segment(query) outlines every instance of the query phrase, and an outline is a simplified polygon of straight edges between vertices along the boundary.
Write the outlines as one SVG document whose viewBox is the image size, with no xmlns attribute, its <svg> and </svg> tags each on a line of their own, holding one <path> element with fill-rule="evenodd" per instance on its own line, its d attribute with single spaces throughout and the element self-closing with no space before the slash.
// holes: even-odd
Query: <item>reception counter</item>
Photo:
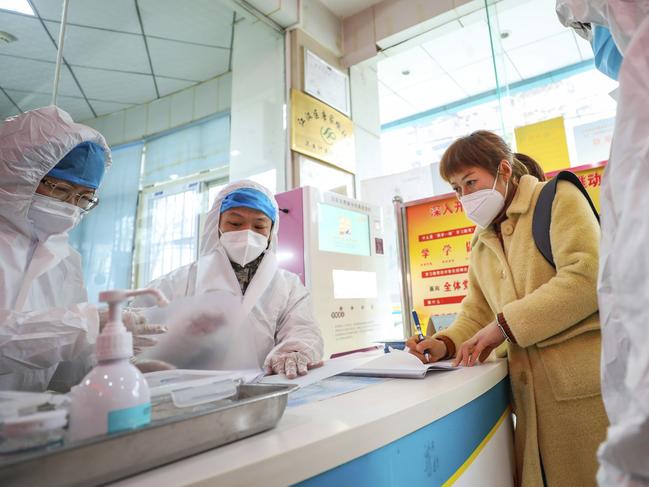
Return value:
<svg viewBox="0 0 649 487">
<path fill-rule="evenodd" d="M 343 486 L 448 485 L 513 486 L 514 459 L 513 440 L 506 361 L 498 361 L 450 372 L 432 372 L 424 379 L 389 379 L 343 395 L 288 408 L 275 429 L 123 480 L 111 485 L 135 487 L 170 485 L 179 486 L 217 485 L 222 486 L 278 486 L 296 484 L 307 486 Z"/>
</svg>

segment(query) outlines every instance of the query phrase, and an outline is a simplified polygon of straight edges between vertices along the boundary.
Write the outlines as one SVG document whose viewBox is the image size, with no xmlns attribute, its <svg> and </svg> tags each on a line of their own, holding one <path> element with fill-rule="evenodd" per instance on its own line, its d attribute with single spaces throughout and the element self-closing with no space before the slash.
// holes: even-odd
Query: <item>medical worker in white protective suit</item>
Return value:
<svg viewBox="0 0 649 487">
<path fill-rule="evenodd" d="M 601 214 L 602 234 L 598 293 L 602 331 L 602 393 L 610 423 L 606 440 L 598 451 L 600 466 L 598 481 L 601 486 L 649 486 L 649 215 L 649 192 L 646 187 L 649 176 L 649 1 L 642 0 L 557 0 L 557 13 L 563 24 L 579 28 L 578 22 L 590 24 L 593 32 L 592 40 L 597 68 L 614 77 L 618 74 L 619 87 L 616 96 L 618 102 L 615 128 L 609 161 L 604 175 L 601 196 Z M 599 27 L 607 27 L 613 38 L 607 39 Z M 611 40 L 623 59 L 616 57 Z"/>
<path fill-rule="evenodd" d="M 87 294 L 84 288 L 80 255 L 68 244 L 68 235 L 86 213 L 97 205 L 98 199 L 95 194 L 111 161 L 110 151 L 102 135 L 92 128 L 74 122 L 67 113 L 53 106 L 27 112 L 6 120 L 0 127 L 0 390 L 43 391 L 47 389 L 66 391 L 80 381 L 94 363 L 94 342 L 106 314 L 87 302 Z M 147 338 L 137 332 L 149 327 L 142 324 L 134 312 L 124 311 L 124 323 L 134 334 L 134 343 L 144 347 Z M 156 333 L 164 329 L 153 327 Z"/>
<path fill-rule="evenodd" d="M 278 268 L 276 255 L 278 240 L 279 212 L 275 197 L 264 187 L 251 181 L 239 181 L 229 185 L 218 194 L 213 207 L 207 214 L 205 227 L 201 242 L 201 255 L 197 261 L 176 270 L 150 283 L 148 287 L 158 288 L 171 301 L 187 296 L 199 296 L 212 291 L 225 291 L 238 297 L 242 304 L 243 320 L 236 325 L 233 333 L 220 335 L 227 338 L 227 353 L 213 352 L 190 365 L 195 368 L 218 369 L 263 368 L 269 373 L 284 374 L 290 378 L 306 374 L 308 369 L 319 365 L 323 351 L 323 341 L 318 324 L 314 320 L 308 292 L 295 274 Z M 214 309 L 214 322 L 218 323 L 224 313 L 228 317 L 228 310 Z M 146 304 L 146 297 L 134 301 L 135 306 Z M 218 339 L 219 327 L 213 331 Z"/>
<path fill-rule="evenodd" d="M 83 281 L 80 255 L 68 245 L 68 234 L 79 222 L 83 214 L 97 204 L 95 193 L 111 160 L 110 151 L 102 135 L 92 128 L 74 123 L 68 114 L 52 105 L 7 119 L 0 128 L 0 390 L 44 391 L 56 374 L 56 389 L 69 387 L 77 383 L 92 364 L 93 343 L 99 328 L 98 309 L 88 303 Z"/>
</svg>

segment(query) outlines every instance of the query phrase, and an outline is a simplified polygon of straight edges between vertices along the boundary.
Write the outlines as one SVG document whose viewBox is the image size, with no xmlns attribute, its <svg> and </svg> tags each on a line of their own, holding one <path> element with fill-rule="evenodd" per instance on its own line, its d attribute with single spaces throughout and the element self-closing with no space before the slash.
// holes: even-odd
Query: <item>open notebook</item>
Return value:
<svg viewBox="0 0 649 487">
<path fill-rule="evenodd" d="M 399 350 L 392 350 L 391 353 L 381 355 L 343 374 L 345 375 L 384 377 L 407 378 L 424 378 L 429 371 L 443 371 L 454 370 L 458 368 L 453 366 L 451 360 L 441 361 L 429 364 L 424 364 L 415 356 L 409 353 Z"/>
</svg>

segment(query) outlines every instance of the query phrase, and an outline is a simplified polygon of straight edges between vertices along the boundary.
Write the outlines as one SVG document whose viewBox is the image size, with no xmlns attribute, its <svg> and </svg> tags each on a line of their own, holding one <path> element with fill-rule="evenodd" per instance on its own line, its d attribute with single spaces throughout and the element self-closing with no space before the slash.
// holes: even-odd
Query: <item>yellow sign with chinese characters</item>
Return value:
<svg viewBox="0 0 649 487">
<path fill-rule="evenodd" d="M 515 128 L 515 137 L 518 152 L 525 154 L 537 160 L 545 172 L 549 172 L 561 169 L 566 167 L 570 167 L 570 161 L 563 117 L 555 118 L 536 123 Z"/>
<path fill-rule="evenodd" d="M 291 149 L 313 158 L 321 160 L 350 172 L 355 173 L 355 152 L 352 120 L 326 104 L 298 90 L 291 89 Z"/>
</svg>

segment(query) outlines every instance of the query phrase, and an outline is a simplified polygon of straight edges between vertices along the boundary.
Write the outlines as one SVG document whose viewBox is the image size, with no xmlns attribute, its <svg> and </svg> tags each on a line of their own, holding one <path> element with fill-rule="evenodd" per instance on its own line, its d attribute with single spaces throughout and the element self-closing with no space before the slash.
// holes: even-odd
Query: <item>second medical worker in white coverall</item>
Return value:
<svg viewBox="0 0 649 487">
<path fill-rule="evenodd" d="M 278 242 L 279 210 L 274 196 L 264 187 L 251 181 L 239 181 L 229 185 L 220 192 L 206 218 L 206 223 L 201 242 L 201 255 L 197 261 L 176 270 L 150 283 L 148 287 L 159 289 L 171 301 L 188 296 L 199 296 L 212 291 L 225 291 L 240 298 L 245 319 L 236 325 L 227 354 L 212 353 L 210 357 L 203 358 L 200 367 L 194 362 L 192 366 L 211 369 L 264 368 L 268 372 L 285 375 L 290 378 L 306 374 L 308 369 L 319 364 L 323 353 L 323 340 L 318 325 L 313 318 L 309 294 L 296 275 L 278 267 L 276 255 Z M 146 304 L 146 297 L 134 301 L 134 307 Z M 219 320 L 218 314 L 229 311 L 215 309 L 215 320 Z"/>
<path fill-rule="evenodd" d="M 5 121 L 0 128 L 0 390 L 44 391 L 47 387 L 65 390 L 79 382 L 92 364 L 94 341 L 99 329 L 99 316 L 96 307 L 87 303 L 87 296 L 83 281 L 80 255 L 68 244 L 68 234 L 78 224 L 84 213 L 97 203 L 95 193 L 111 160 L 110 151 L 102 135 L 92 128 L 74 122 L 66 112 L 51 106 L 25 113 Z"/>
<path fill-rule="evenodd" d="M 601 486 L 649 486 L 649 305 L 649 191 L 646 186 L 649 179 L 649 1 L 642 0 L 557 0 L 557 13 L 564 25 L 574 26 L 575 22 L 607 27 L 623 59 L 618 78 L 619 86 L 616 97 L 618 102 L 610 159 L 604 175 L 601 196 L 601 216 L 602 232 L 598 294 L 602 332 L 602 393 L 610 424 L 605 441 L 598 451 L 600 466 L 598 481 Z M 597 57 L 599 46 L 594 42 L 597 66 L 603 65 Z"/>
</svg>

